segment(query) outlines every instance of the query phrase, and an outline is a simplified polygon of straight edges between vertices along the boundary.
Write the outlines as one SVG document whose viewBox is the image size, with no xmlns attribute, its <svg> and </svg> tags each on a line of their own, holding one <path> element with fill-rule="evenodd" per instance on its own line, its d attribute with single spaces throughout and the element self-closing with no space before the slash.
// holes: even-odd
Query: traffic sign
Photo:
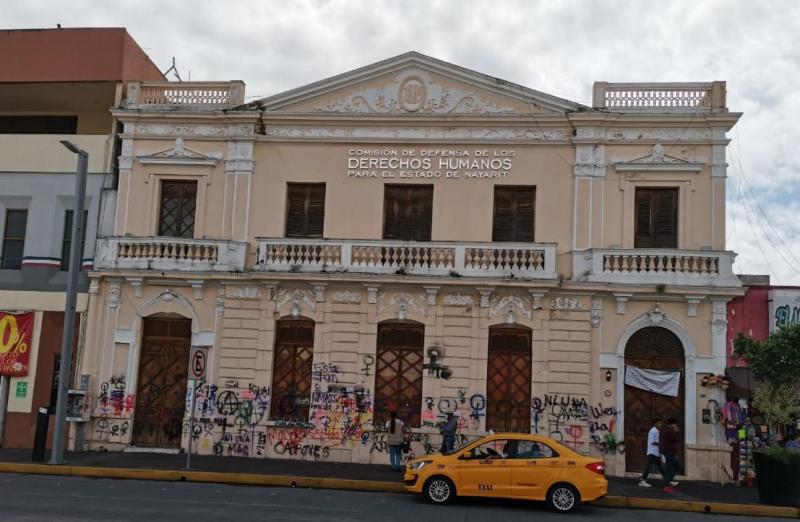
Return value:
<svg viewBox="0 0 800 522">
<path fill-rule="evenodd" d="M 190 351 L 189 368 L 189 380 L 201 380 L 205 378 L 208 360 L 208 355 L 209 347 L 193 346 Z"/>
</svg>

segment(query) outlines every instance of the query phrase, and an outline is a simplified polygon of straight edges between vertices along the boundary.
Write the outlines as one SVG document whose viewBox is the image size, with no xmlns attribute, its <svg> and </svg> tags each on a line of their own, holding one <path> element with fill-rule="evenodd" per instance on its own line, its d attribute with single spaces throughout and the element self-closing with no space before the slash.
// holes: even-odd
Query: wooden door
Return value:
<svg viewBox="0 0 800 522">
<path fill-rule="evenodd" d="M 276 338 L 273 368 L 273 392 L 270 416 L 271 420 L 280 420 L 308 422 L 312 380 L 314 330 L 315 322 L 308 320 L 300 320 L 289 319 L 278 321 L 276 327 Z"/>
<path fill-rule="evenodd" d="M 191 320 L 183 318 L 144 318 L 143 337 L 140 359 L 132 438 L 133 445 L 172 448 L 180 448 L 187 389 L 188 360 L 191 341 Z"/>
<path fill-rule="evenodd" d="M 497 432 L 530 432 L 531 377 L 532 371 L 532 338 L 530 329 L 523 327 L 510 327 L 502 326 L 490 328 L 488 353 L 487 384 L 486 429 L 491 429 Z"/>
<path fill-rule="evenodd" d="M 402 323 L 387 323 L 379 325 L 376 358 L 376 373 L 374 415 L 373 425 L 383 425 L 389 418 L 389 411 L 395 411 L 408 427 L 419 427 L 421 422 L 423 369 L 424 325 Z"/>
<path fill-rule="evenodd" d="M 626 344 L 625 364 L 647 369 L 670 370 L 681 370 L 682 374 L 678 397 L 672 397 L 625 385 L 624 434 L 626 462 L 626 471 L 637 472 L 642 471 L 646 465 L 647 435 L 652 425 L 652 419 L 656 417 L 661 418 L 666 426 L 666 420 L 672 417 L 677 418 L 681 440 L 685 440 L 684 421 L 684 352 L 680 340 L 671 331 L 658 327 L 649 327 L 637 331 Z M 678 450 L 678 461 L 682 469 L 684 460 L 684 447 L 681 443 Z"/>
</svg>

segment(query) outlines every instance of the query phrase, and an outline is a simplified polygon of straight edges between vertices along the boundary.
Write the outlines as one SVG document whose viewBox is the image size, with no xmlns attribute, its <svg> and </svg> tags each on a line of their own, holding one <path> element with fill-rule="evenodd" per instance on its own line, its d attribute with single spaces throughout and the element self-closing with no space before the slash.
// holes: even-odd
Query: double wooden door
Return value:
<svg viewBox="0 0 800 522">
<path fill-rule="evenodd" d="M 625 403 L 624 418 L 626 467 L 626 471 L 637 472 L 644 470 L 647 460 L 647 437 L 654 418 L 662 419 L 665 428 L 667 419 L 674 418 L 678 421 L 680 441 L 684 440 L 684 355 L 681 341 L 671 331 L 658 327 L 648 327 L 638 331 L 631 337 L 626 346 L 625 359 L 626 366 L 633 366 L 647 369 L 681 371 L 681 379 L 678 396 L 673 397 L 656 393 L 630 386 L 625 385 Z M 678 450 L 678 462 L 682 469 L 684 461 L 684 445 L 680 444 Z"/>
<path fill-rule="evenodd" d="M 187 386 L 188 362 L 191 340 L 191 320 L 183 318 L 145 318 L 143 325 L 143 338 L 140 359 L 132 438 L 133 445 L 167 448 L 180 448 L 181 439 L 186 400 Z"/>
<path fill-rule="evenodd" d="M 523 327 L 492 327 L 489 336 L 487 378 L 486 428 L 498 432 L 530 432 L 531 385 L 532 365 L 532 341 L 531 330 Z"/>
<path fill-rule="evenodd" d="M 389 418 L 389 413 L 394 410 L 408 427 L 418 427 L 421 423 L 423 369 L 424 326 L 410 323 L 387 323 L 379 325 L 376 358 L 375 402 L 374 407 L 374 425 L 378 426 L 384 424 Z"/>
</svg>

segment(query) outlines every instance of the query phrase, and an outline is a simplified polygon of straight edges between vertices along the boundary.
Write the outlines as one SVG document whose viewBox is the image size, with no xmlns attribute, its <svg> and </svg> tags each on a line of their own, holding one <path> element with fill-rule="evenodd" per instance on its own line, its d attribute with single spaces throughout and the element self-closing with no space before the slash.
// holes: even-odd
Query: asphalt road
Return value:
<svg viewBox="0 0 800 522">
<path fill-rule="evenodd" d="M 538 520 L 612 520 L 661 521 L 668 517 L 671 522 L 699 520 L 706 522 L 729 519 L 714 515 L 586 507 L 569 516 L 558 515 L 537 504 L 479 499 L 463 500 L 448 506 L 434 506 L 413 495 L 323 490 L 232 486 L 208 484 L 101 479 L 13 474 L 0 474 L 0 518 L 3 522 L 36 521 L 152 521 L 159 520 L 199 522 L 214 521 L 278 520 L 283 521 L 399 521 L 403 522 L 496 521 L 508 522 Z M 736 517 L 735 522 L 766 519 Z"/>
</svg>

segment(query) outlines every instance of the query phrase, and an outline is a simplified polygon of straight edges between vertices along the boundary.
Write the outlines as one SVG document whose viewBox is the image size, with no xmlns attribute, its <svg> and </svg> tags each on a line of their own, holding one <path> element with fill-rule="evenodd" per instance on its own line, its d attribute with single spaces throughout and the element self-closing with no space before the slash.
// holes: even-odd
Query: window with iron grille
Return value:
<svg viewBox="0 0 800 522">
<path fill-rule="evenodd" d="M 323 238 L 324 225 L 326 184 L 290 183 L 287 186 L 287 208 L 285 233 L 286 237 L 311 238 Z"/>
<path fill-rule="evenodd" d="M 635 233 L 634 248 L 677 248 L 678 242 L 678 199 L 679 193 L 677 188 L 636 188 L 635 195 Z"/>
<path fill-rule="evenodd" d="M 0 268 L 5 269 L 21 269 L 23 258 L 28 213 L 27 209 L 21 210 L 6 210 L 5 226 L 0 263 Z"/>
<path fill-rule="evenodd" d="M 272 399 L 270 406 L 270 419 L 275 420 L 282 420 L 307 422 L 309 418 L 309 409 L 312 381 L 313 346 L 314 340 L 314 322 L 309 320 L 298 320 L 289 319 L 278 321 L 276 325 L 276 337 L 273 367 Z"/>
<path fill-rule="evenodd" d="M 430 241 L 432 224 L 432 202 L 433 186 L 385 185 L 384 190 L 384 219 L 383 238 L 413 241 Z"/>
<path fill-rule="evenodd" d="M 401 323 L 385 323 L 379 325 L 376 355 L 376 368 L 374 414 L 374 425 L 384 425 L 389 418 L 389 413 L 394 410 L 408 427 L 419 427 L 421 420 L 422 398 L 424 325 Z"/>
<path fill-rule="evenodd" d="M 70 250 L 72 242 L 73 210 L 65 210 L 64 231 L 62 245 L 61 263 L 60 266 L 62 271 L 69 270 L 70 256 Z M 88 211 L 84 211 L 83 215 L 82 230 L 82 235 L 80 247 L 81 259 L 85 251 L 86 229 L 88 217 Z"/>
<path fill-rule="evenodd" d="M 497 326 L 489 329 L 489 337 L 487 375 L 486 428 L 496 431 L 515 432 L 530 432 L 532 353 L 532 337 L 530 329 L 520 326 Z"/>
<path fill-rule="evenodd" d="M 186 238 L 192 238 L 194 234 L 195 215 L 196 211 L 197 185 L 196 181 L 161 181 L 161 207 L 159 226 L 159 236 Z"/>
<path fill-rule="evenodd" d="M 536 188 L 532 186 L 522 187 L 494 187 L 494 208 L 492 240 L 498 242 L 534 242 L 535 216 L 535 202 Z"/>
</svg>

